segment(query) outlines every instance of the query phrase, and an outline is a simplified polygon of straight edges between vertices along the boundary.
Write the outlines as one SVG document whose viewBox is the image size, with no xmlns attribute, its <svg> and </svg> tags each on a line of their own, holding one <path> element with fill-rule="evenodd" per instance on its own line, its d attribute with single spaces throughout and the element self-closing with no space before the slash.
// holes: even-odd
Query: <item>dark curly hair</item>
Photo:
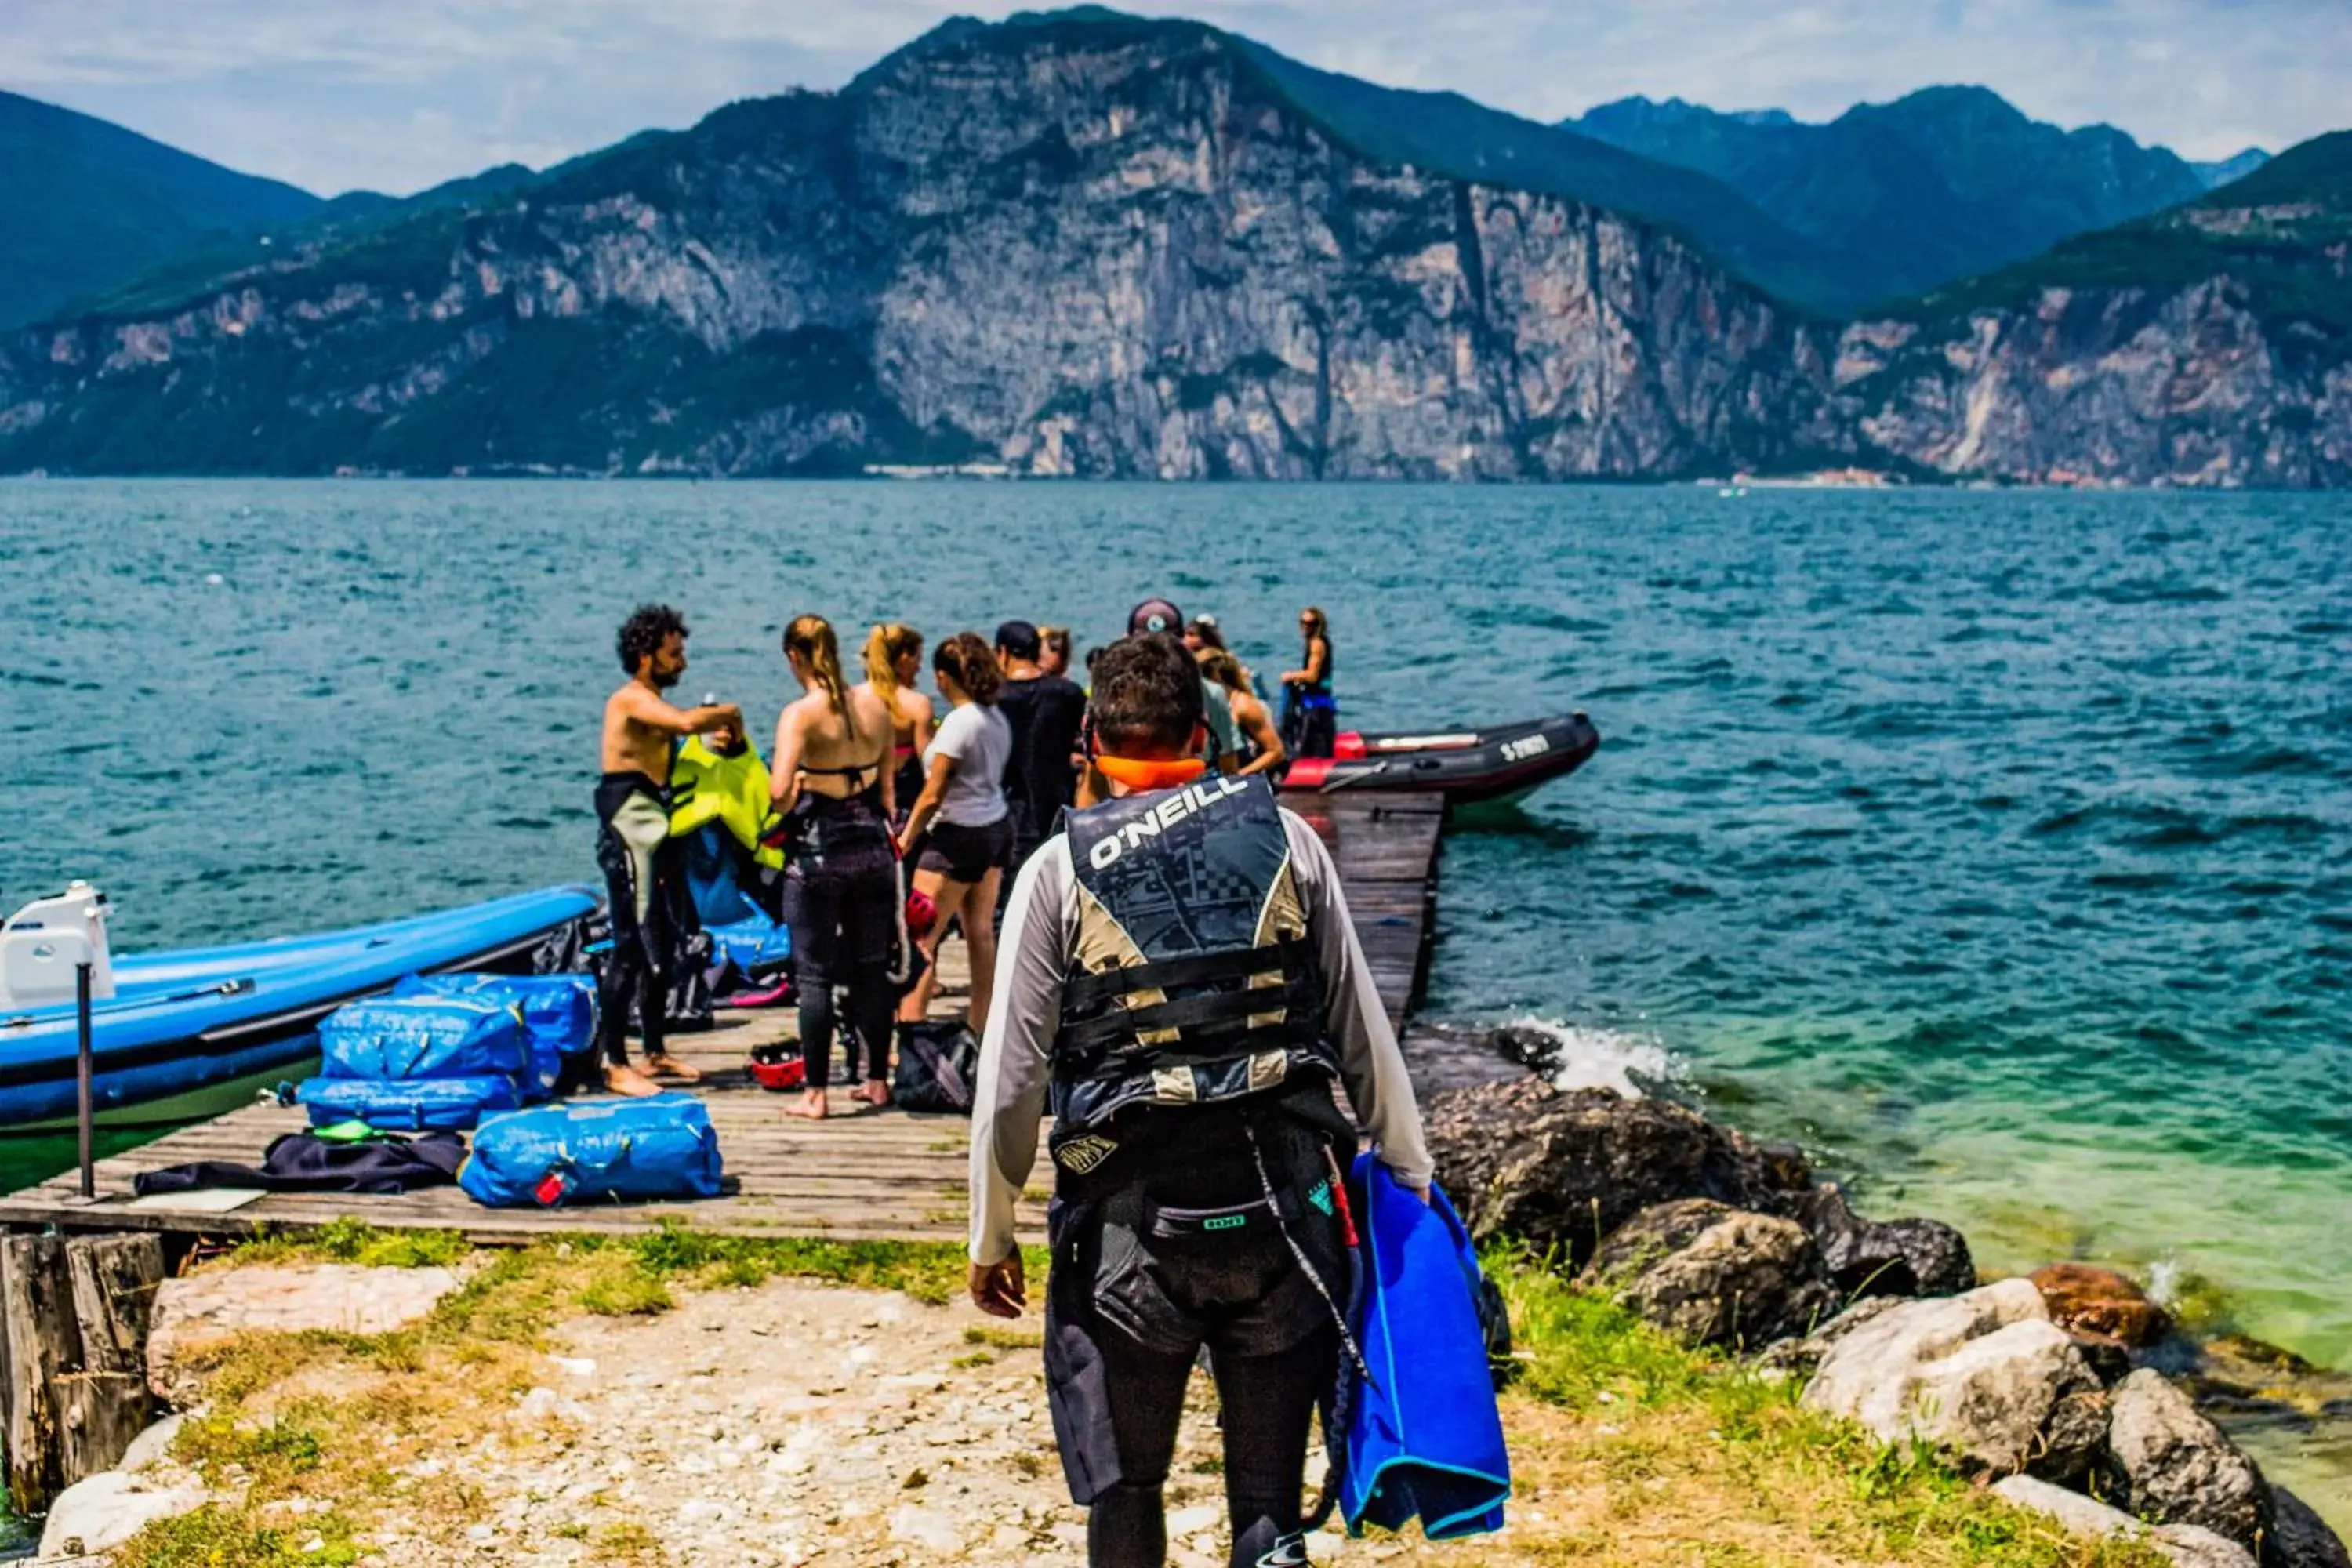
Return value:
<svg viewBox="0 0 2352 1568">
<path fill-rule="evenodd" d="M 1108 750 L 1123 755 L 1137 751 L 1187 752 L 1204 716 L 1201 671 L 1177 637 L 1168 634 L 1136 634 L 1099 649 L 1099 658 L 1089 658 L 1092 685 L 1088 716 L 1098 742 Z"/>
<path fill-rule="evenodd" d="M 620 627 L 617 637 L 617 652 L 623 669 L 633 677 L 638 673 L 642 661 L 655 654 L 672 632 L 684 638 L 689 632 L 680 612 L 666 605 L 648 604 L 640 605 Z"/>
<path fill-rule="evenodd" d="M 976 632 L 963 631 L 943 640 L 934 651 L 932 661 L 934 670 L 947 672 L 972 700 L 985 706 L 993 706 L 1003 685 L 1002 671 L 989 645 Z"/>
</svg>

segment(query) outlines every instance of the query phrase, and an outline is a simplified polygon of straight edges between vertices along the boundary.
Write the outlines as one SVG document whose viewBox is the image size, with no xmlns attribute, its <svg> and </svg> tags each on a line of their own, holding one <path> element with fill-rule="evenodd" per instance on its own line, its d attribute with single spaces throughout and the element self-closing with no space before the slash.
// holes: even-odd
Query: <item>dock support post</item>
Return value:
<svg viewBox="0 0 2352 1568">
<path fill-rule="evenodd" d="M 66 1487 L 113 1467 L 148 1423 L 153 1408 L 146 1376 L 146 1347 L 153 1304 L 165 1271 L 162 1239 L 153 1234 L 79 1237 L 66 1243 L 66 1261 L 79 1347 L 79 1369 L 59 1378 L 61 1446 L 59 1479 Z"/>
<path fill-rule="evenodd" d="M 57 1394 L 58 1377 L 73 1363 L 73 1352 L 68 1342 L 73 1325 L 60 1237 L 13 1236 L 0 1239 L 0 1329 L 5 1329 L 6 1372 L 5 1423 L 8 1499 L 20 1517 L 41 1513 L 59 1489 L 61 1447 Z"/>
<path fill-rule="evenodd" d="M 77 965 L 78 1086 L 78 1150 L 80 1197 L 86 1201 L 94 1200 L 94 1135 L 92 1011 L 93 964 L 86 960 Z"/>
<path fill-rule="evenodd" d="M 146 1345 L 152 1307 L 164 1270 L 162 1239 L 153 1234 L 83 1237 L 14 1236 L 0 1237 L 0 1347 L 5 1347 L 5 1409 L 0 1409 L 6 1439 L 6 1484 L 9 1501 L 19 1516 L 39 1513 L 67 1486 L 116 1465 L 153 1409 L 145 1376 Z"/>
</svg>

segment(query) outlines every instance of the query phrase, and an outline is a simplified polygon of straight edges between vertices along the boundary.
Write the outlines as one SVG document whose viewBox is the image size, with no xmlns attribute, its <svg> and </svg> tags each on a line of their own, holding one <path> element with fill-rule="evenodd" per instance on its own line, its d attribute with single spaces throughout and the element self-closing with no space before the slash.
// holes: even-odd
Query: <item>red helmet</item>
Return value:
<svg viewBox="0 0 2352 1568">
<path fill-rule="evenodd" d="M 937 907 L 930 896 L 918 889 L 908 891 L 905 913 L 906 926 L 909 938 L 919 939 L 929 934 L 937 921 Z"/>
<path fill-rule="evenodd" d="M 753 1078 L 763 1089 L 773 1091 L 787 1091 L 803 1087 L 805 1080 L 805 1062 L 797 1051 L 780 1043 L 772 1043 L 755 1047 L 750 1054 L 749 1066 Z"/>
</svg>

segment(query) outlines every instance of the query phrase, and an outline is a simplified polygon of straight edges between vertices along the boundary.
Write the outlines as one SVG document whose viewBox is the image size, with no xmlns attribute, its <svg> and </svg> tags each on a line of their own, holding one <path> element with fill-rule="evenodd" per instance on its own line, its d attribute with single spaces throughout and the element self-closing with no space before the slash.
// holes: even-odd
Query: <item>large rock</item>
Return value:
<svg viewBox="0 0 2352 1568">
<path fill-rule="evenodd" d="M 1953 1226 L 1921 1217 L 1874 1222 L 1854 1215 L 1838 1184 L 1826 1182 L 1798 1201 L 1793 1215 L 1811 1234 L 1832 1280 L 1848 1296 L 1877 1295 L 1907 1296 L 1956 1294 L 1973 1289 L 1979 1281 L 1966 1238 Z"/>
<path fill-rule="evenodd" d="M 2136 1283 L 2116 1270 L 2083 1263 L 2060 1262 L 2038 1269 L 2030 1277 L 2042 1293 L 2053 1321 L 2078 1336 L 2109 1341 L 2132 1349 L 2143 1348 L 2158 1341 L 2170 1326 L 2167 1316 Z"/>
<path fill-rule="evenodd" d="M 2210 1531 L 2252 1550 L 2271 1523 L 2269 1491 L 2254 1464 L 2196 1408 L 2187 1394 L 2153 1369 L 2141 1369 L 2126 1377 L 2113 1391 L 2108 1450 L 2124 1486 L 2126 1504 L 2134 1514 L 2163 1523 L 2191 1525 Z"/>
<path fill-rule="evenodd" d="M 2273 1524 L 2263 1544 L 2263 1556 L 2266 1568 L 2352 1568 L 2352 1552 L 2326 1522 L 2301 1499 L 2284 1487 L 2272 1486 Z"/>
<path fill-rule="evenodd" d="M 461 1282 L 446 1268 L 370 1268 L 335 1264 L 217 1268 L 164 1281 L 158 1293 L 147 1349 L 147 1373 L 152 1392 L 168 1403 L 181 1405 L 194 1396 L 197 1380 L 187 1365 L 206 1349 L 246 1332 L 323 1331 L 356 1334 L 383 1333 L 420 1320 Z"/>
<path fill-rule="evenodd" d="M 1785 1338 L 1769 1346 L 1757 1361 L 1758 1367 L 1784 1376 L 1810 1378 L 1832 1346 L 1870 1320 L 1901 1304 L 1898 1297 L 1871 1296 L 1859 1300 L 1805 1335 Z"/>
<path fill-rule="evenodd" d="M 2040 1296 L 2029 1281 L 2014 1279 L 1958 1296 L 1906 1302 L 1860 1323 L 1829 1348 L 1803 1394 L 1807 1405 L 1855 1419 L 1888 1443 L 1920 1438 L 1944 1448 L 1971 1470 L 2000 1477 L 2028 1469 L 2060 1476 L 2081 1472 L 2097 1451 L 2095 1426 L 2097 1382 L 2063 1331 L 2049 1321 Z"/>
<path fill-rule="evenodd" d="M 2138 1540 L 2164 1553 L 2179 1568 L 2255 1568 L 2253 1556 L 2236 1543 L 2195 1526 L 2176 1525 L 2152 1528 L 2125 1512 L 2079 1493 L 2038 1479 L 2018 1474 L 1995 1482 L 1992 1490 L 2006 1500 L 2052 1518 L 2071 1533 L 2085 1537 Z"/>
<path fill-rule="evenodd" d="M 1811 1331 L 1835 1312 L 1839 1299 L 1805 1230 L 1790 1220 L 1737 1210 L 1704 1198 L 1680 1200 L 1645 1209 L 1609 1237 L 1588 1268 L 1587 1276 L 1622 1304 L 1688 1342 L 1750 1348 Z"/>
<path fill-rule="evenodd" d="M 114 1550 L 151 1521 L 193 1511 L 207 1500 L 204 1484 L 184 1472 L 132 1474 L 106 1470 L 67 1488 L 52 1503 L 41 1537 L 39 1553 L 43 1559 L 95 1556 Z"/>
<path fill-rule="evenodd" d="M 1559 1247 L 1580 1268 L 1606 1237 L 1643 1209 L 1683 1198 L 1706 1197 L 1737 1209 L 1778 1214 L 1811 1188 L 1811 1173 L 1795 1152 L 1761 1147 L 1668 1100 L 1627 1099 L 1607 1089 L 1564 1091 L 1537 1078 L 1450 1091 L 1431 1098 L 1424 1121 L 1438 1174 L 1475 1238 L 1511 1235 L 1542 1247 Z"/>
</svg>

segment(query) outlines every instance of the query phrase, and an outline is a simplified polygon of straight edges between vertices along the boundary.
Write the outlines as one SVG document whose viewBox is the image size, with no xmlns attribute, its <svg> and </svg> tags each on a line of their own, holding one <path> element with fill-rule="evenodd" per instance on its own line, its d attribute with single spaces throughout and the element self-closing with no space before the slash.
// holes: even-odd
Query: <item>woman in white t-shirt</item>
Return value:
<svg viewBox="0 0 2352 1568">
<path fill-rule="evenodd" d="M 938 913 L 922 947 L 929 961 L 951 919 L 961 919 L 971 972 L 970 1023 L 975 1033 L 985 1030 L 996 962 L 994 915 L 1013 837 L 1010 807 L 1001 782 L 1013 745 L 1012 728 L 994 705 L 1003 679 L 991 648 L 978 635 L 967 630 L 943 641 L 933 653 L 933 678 L 950 708 L 923 752 L 924 784 L 898 839 L 902 857 L 920 846 L 913 885 L 932 900 Z M 904 999 L 898 1017 L 902 1025 L 922 1022 L 935 986 L 935 974 L 927 963 L 923 975 Z"/>
</svg>

